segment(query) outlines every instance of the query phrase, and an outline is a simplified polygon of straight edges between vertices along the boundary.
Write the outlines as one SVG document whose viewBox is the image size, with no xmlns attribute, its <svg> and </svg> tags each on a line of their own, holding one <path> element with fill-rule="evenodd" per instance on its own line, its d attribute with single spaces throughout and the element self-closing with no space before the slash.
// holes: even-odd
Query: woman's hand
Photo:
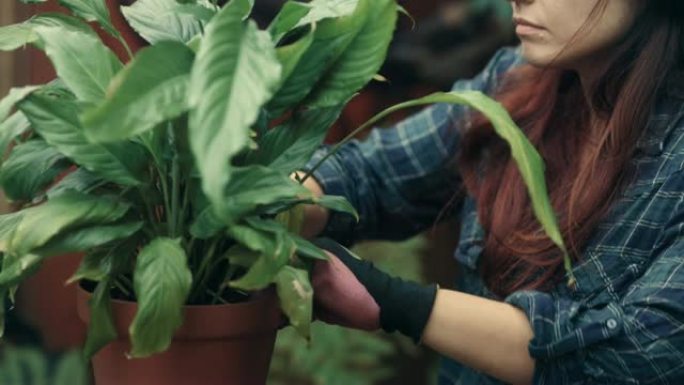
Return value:
<svg viewBox="0 0 684 385">
<path fill-rule="evenodd" d="M 331 260 L 317 262 L 313 272 L 312 283 L 314 290 L 315 316 L 324 322 L 362 330 L 373 331 L 380 328 L 380 308 L 373 298 L 348 267 L 335 255 L 326 251 Z"/>
</svg>

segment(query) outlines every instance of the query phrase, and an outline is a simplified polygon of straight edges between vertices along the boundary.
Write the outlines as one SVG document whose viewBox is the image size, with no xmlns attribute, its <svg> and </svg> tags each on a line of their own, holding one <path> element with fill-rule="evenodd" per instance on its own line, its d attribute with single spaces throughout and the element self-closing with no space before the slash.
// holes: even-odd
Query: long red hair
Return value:
<svg viewBox="0 0 684 385">
<path fill-rule="evenodd" d="M 581 250 L 598 224 L 629 179 L 629 160 L 634 154 L 637 141 L 647 125 L 653 107 L 668 78 L 681 63 L 682 25 L 684 14 L 681 0 L 650 0 L 643 14 L 623 42 L 618 46 L 615 58 L 588 101 L 583 93 L 577 75 L 569 71 L 535 68 L 527 64 L 506 74 L 496 96 L 539 151 L 545 162 L 547 183 L 552 205 L 557 213 L 561 232 L 575 260 L 581 258 Z M 521 289 L 549 289 L 563 277 L 563 257 L 559 250 L 545 234 L 532 212 L 528 193 L 506 145 L 495 133 L 490 123 L 478 116 L 464 135 L 458 161 L 459 172 L 469 193 L 476 199 L 479 219 L 485 231 L 484 249 L 480 265 L 482 277 L 491 291 L 502 297 Z M 600 117 L 605 124 L 591 128 L 591 115 Z"/>
</svg>

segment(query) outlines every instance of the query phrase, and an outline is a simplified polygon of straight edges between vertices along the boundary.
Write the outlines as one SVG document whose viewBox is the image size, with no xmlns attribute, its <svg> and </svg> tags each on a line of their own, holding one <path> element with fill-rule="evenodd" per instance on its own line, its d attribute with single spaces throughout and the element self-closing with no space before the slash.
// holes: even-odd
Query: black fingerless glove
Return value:
<svg viewBox="0 0 684 385">
<path fill-rule="evenodd" d="M 361 260 L 356 257 L 347 249 L 329 238 L 319 238 L 313 241 L 317 246 L 334 254 L 353 272 L 356 277 L 366 288 L 380 308 L 380 322 L 382 329 L 389 333 L 398 331 L 419 343 L 433 308 L 438 288 L 438 285 L 423 285 L 391 276 L 375 267 L 371 262 Z"/>
</svg>

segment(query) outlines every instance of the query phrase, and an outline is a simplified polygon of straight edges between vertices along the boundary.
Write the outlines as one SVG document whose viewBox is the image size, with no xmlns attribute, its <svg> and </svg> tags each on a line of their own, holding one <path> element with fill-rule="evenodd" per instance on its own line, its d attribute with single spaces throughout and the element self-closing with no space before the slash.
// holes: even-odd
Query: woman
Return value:
<svg viewBox="0 0 684 385">
<path fill-rule="evenodd" d="M 313 277 L 319 318 L 358 329 L 400 331 L 446 356 L 440 372 L 440 384 L 684 384 L 684 94 L 678 76 L 682 63 L 684 4 L 681 0 L 522 0 L 512 2 L 521 48 L 501 50 L 478 78 L 456 83 L 455 90 L 480 89 L 501 101 L 545 158 L 550 195 L 564 236 L 572 251 L 575 286 L 568 287 L 561 253 L 544 234 L 532 213 L 526 190 L 505 146 L 484 119 L 465 109 L 438 105 L 393 128 L 373 131 L 367 141 L 350 143 L 318 169 L 305 184 L 314 192 L 346 196 L 362 214 L 359 225 L 316 208 L 307 208 L 306 234 L 324 234 L 344 243 L 363 238 L 402 238 L 432 225 L 449 202 L 463 224 L 455 257 L 461 266 L 456 291 L 422 286 L 391 277 L 367 263 L 354 259 L 345 248 L 325 238 L 317 243 L 330 252 L 331 262 L 317 264 Z M 312 159 L 311 166 L 327 151 L 323 149 Z"/>
</svg>

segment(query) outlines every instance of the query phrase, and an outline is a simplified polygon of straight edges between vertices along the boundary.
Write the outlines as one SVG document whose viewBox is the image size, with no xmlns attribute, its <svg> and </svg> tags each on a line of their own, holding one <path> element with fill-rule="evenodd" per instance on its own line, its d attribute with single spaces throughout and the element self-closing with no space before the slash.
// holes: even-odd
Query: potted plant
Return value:
<svg viewBox="0 0 684 385">
<path fill-rule="evenodd" d="M 312 292 L 308 273 L 314 262 L 326 258 L 324 253 L 299 235 L 303 204 L 314 204 L 355 215 L 354 209 L 342 197 L 316 197 L 289 176 L 307 162 L 350 98 L 376 75 L 384 59 L 401 9 L 394 0 L 316 0 L 305 3 L 288 1 L 265 31 L 249 19 L 253 0 L 229 0 L 225 6 L 206 0 L 139 0 L 121 10 L 132 27 L 151 44 L 122 63 L 83 21 L 96 22 L 106 34 L 121 37 L 112 26 L 103 0 L 59 0 L 74 16 L 51 14 L 37 16 L 21 24 L 0 29 L 0 49 L 11 50 L 30 43 L 47 52 L 59 77 L 49 84 L 13 89 L 0 103 L 0 149 L 13 147 L 0 169 L 0 182 L 10 197 L 21 203 L 21 210 L 0 217 L 0 299 L 11 298 L 16 285 L 36 270 L 47 257 L 73 251 L 86 251 L 83 262 L 71 281 L 82 281 L 80 312 L 90 325 L 84 353 L 92 358 L 97 384 L 223 383 L 264 384 L 279 319 L 278 305 L 301 335 L 308 336 L 312 310 Z M 476 92 L 435 94 L 391 108 L 358 129 L 362 130 L 398 109 L 433 103 L 463 103 L 483 111 L 510 145 L 531 192 L 537 215 L 553 237 L 558 231 L 546 194 L 541 159 L 499 104 Z M 48 187 L 57 175 L 69 172 L 57 185 Z"/>
</svg>

